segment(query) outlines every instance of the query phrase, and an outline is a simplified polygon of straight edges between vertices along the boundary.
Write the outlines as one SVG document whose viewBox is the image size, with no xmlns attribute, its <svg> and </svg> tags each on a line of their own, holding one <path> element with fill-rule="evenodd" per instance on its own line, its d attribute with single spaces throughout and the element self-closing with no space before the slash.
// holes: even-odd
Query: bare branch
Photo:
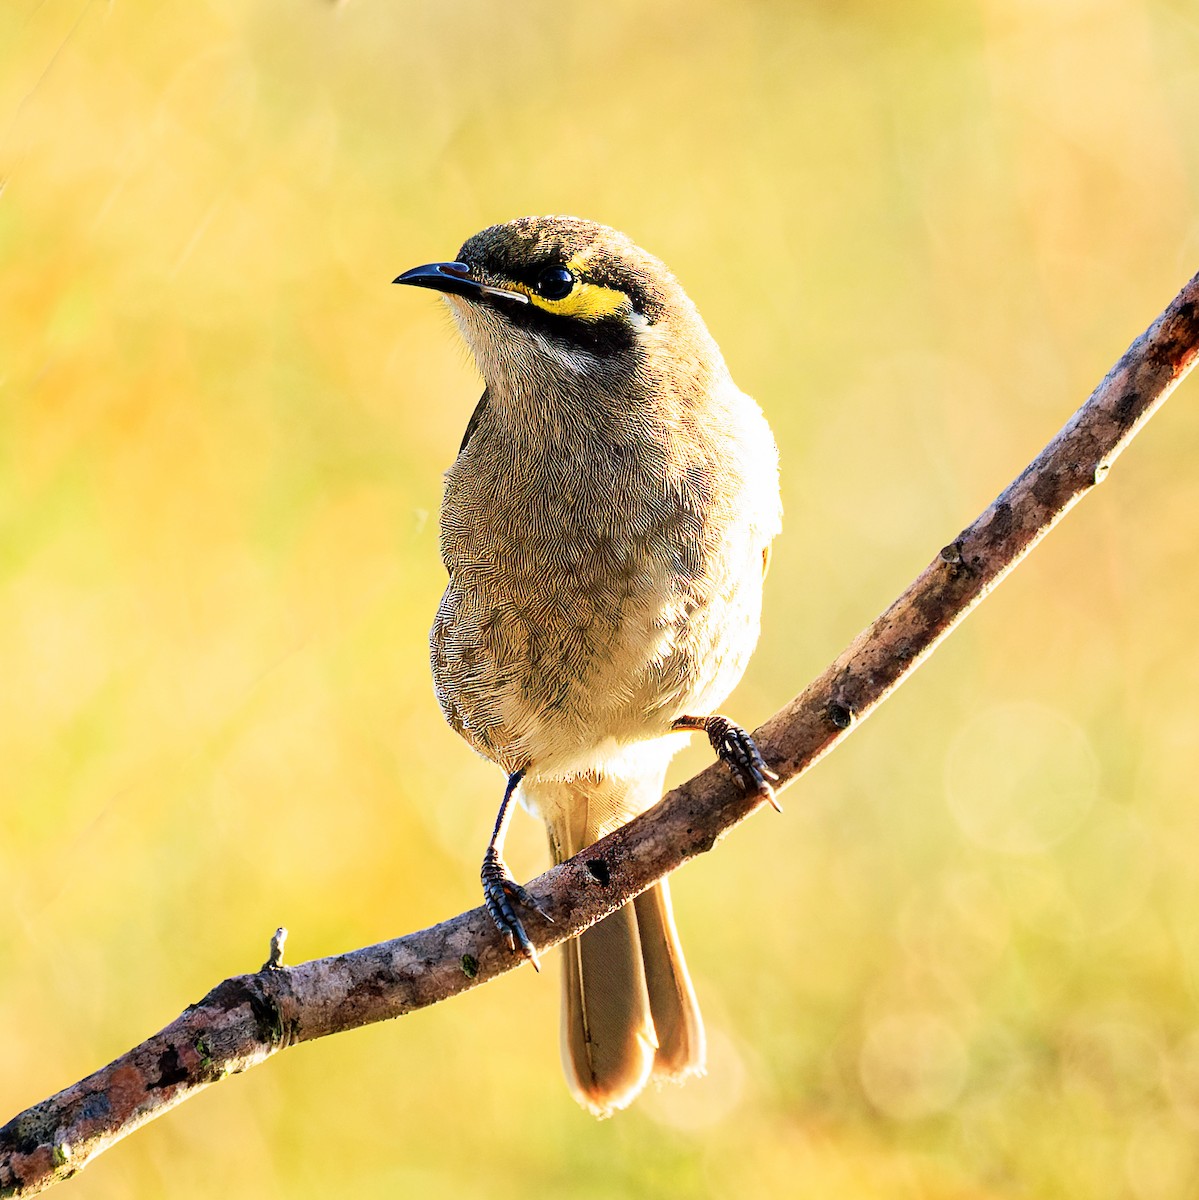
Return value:
<svg viewBox="0 0 1199 1200">
<path fill-rule="evenodd" d="M 116 1141 L 224 1076 L 255 1066 L 287 1046 L 405 1014 L 487 982 L 524 962 L 508 951 L 481 907 L 429 929 L 339 956 L 281 968 L 281 941 L 262 971 L 224 980 L 171 1024 L 108 1066 L 21 1114 L 0 1130 L 0 1196 L 29 1196 L 72 1174 Z M 1089 489 L 1103 479 L 1115 458 L 1193 365 L 1199 348 L 1199 279 L 1197 275 L 1129 350 L 1045 449 L 973 524 L 945 546 L 905 593 L 812 684 L 757 731 L 758 745 L 784 785 L 794 780 L 863 720 Z M 531 884 L 529 888 L 555 919 L 552 925 L 530 913 L 524 920 L 539 950 L 575 936 L 696 855 L 706 851 L 761 803 L 742 794 L 723 767 L 712 767 L 670 793 L 654 809 Z"/>
</svg>

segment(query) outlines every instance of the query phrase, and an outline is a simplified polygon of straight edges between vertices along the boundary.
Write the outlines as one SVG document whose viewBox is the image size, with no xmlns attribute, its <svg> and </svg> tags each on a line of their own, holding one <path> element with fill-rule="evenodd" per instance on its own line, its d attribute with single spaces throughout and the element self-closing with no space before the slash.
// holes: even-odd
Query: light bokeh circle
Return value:
<svg viewBox="0 0 1199 1200">
<path fill-rule="evenodd" d="M 987 849 L 1013 855 L 1027 855 L 1045 851 L 1062 840 L 1079 825 L 1095 801 L 1099 786 L 1099 766 L 1087 735 L 1078 724 L 1059 711 L 1032 701 L 993 705 L 966 720 L 955 735 L 946 757 L 944 782 L 947 804 L 961 830 L 970 840 Z"/>
</svg>

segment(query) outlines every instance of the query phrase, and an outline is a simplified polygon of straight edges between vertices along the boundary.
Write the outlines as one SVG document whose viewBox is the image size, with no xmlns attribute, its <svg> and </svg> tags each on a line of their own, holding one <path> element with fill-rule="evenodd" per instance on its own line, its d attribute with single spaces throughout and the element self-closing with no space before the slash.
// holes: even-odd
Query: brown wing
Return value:
<svg viewBox="0 0 1199 1200">
<path fill-rule="evenodd" d="M 487 404 L 488 394 L 486 389 L 477 404 L 469 420 L 458 452 L 459 456 L 463 453 L 474 431 Z"/>
</svg>

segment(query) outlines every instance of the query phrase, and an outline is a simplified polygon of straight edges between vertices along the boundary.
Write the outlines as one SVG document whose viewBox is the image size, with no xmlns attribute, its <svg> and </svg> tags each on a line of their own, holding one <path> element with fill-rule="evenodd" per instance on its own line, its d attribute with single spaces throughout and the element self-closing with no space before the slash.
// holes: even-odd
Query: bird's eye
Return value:
<svg viewBox="0 0 1199 1200">
<path fill-rule="evenodd" d="M 547 299 L 554 301 L 563 299 L 569 295 L 575 284 L 575 278 L 572 272 L 563 265 L 545 267 L 538 277 L 536 287 L 538 294 Z"/>
</svg>

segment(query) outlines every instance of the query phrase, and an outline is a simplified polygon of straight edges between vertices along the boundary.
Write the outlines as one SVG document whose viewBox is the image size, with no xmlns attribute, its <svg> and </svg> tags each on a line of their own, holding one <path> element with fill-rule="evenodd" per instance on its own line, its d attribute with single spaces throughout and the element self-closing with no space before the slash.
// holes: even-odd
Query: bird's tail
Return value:
<svg viewBox="0 0 1199 1200">
<path fill-rule="evenodd" d="M 664 880 L 563 947 L 562 1057 L 568 1084 L 577 1101 L 601 1118 L 628 1105 L 651 1078 L 676 1080 L 704 1072 L 705 1040 L 702 1021 L 674 923 L 668 885 Z M 521 786 L 526 800 L 546 821 L 555 863 L 569 858 L 658 801 L 663 786 L 661 773 L 649 778 L 580 777 L 573 780 L 528 780 Z"/>
</svg>

